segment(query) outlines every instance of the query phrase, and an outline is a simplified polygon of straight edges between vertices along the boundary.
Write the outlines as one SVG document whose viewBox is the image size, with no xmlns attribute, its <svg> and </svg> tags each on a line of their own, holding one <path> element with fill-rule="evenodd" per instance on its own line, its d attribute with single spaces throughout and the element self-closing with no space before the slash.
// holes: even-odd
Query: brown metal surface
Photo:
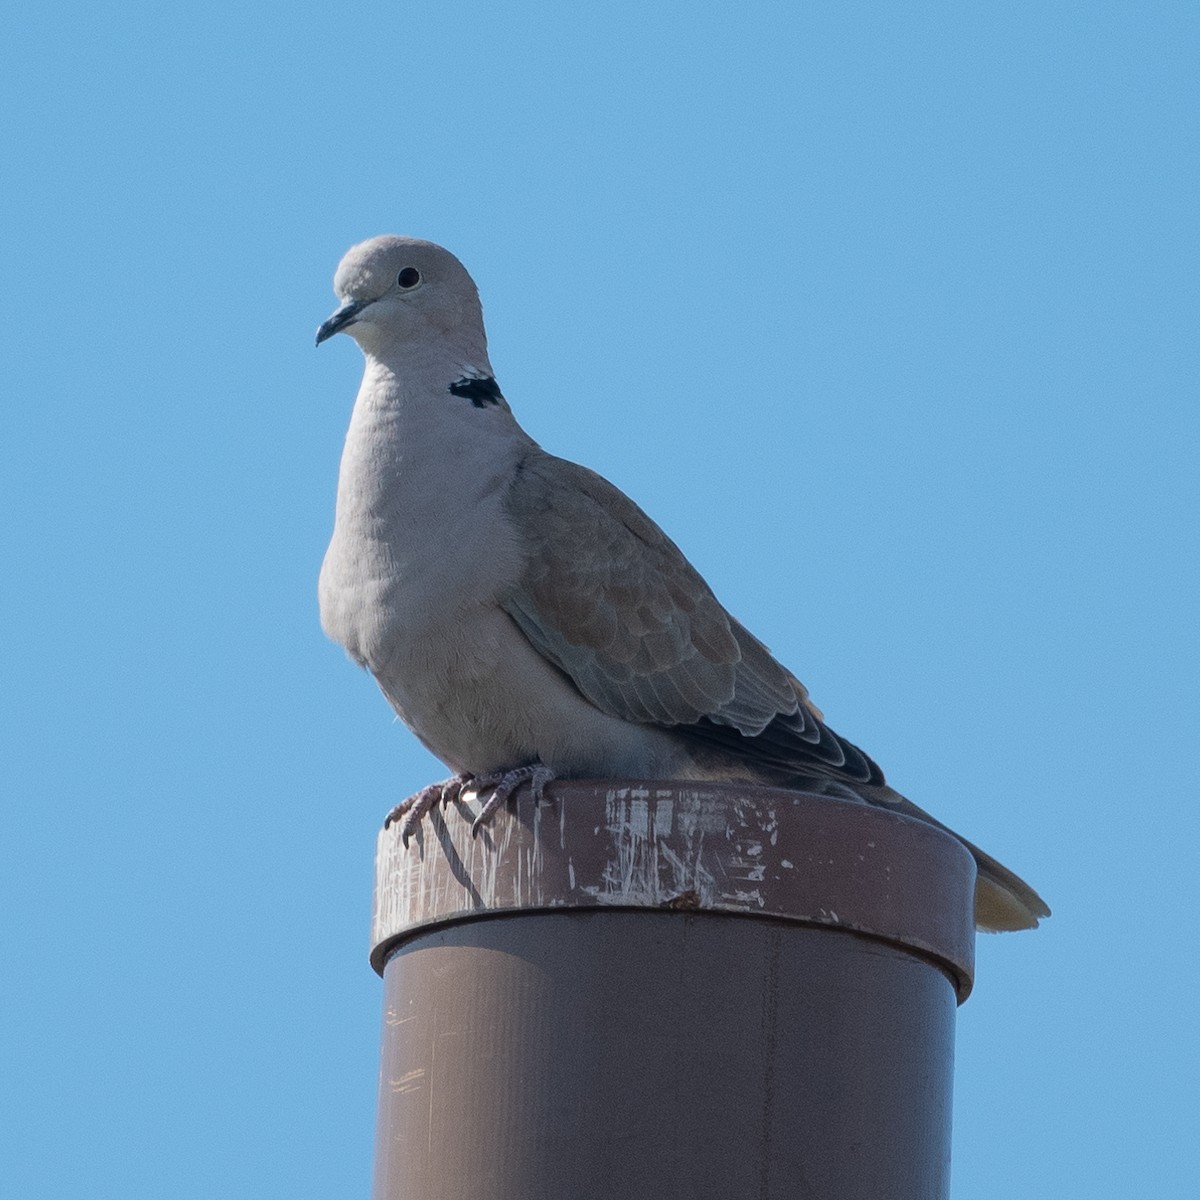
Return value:
<svg viewBox="0 0 1200 1200">
<path fill-rule="evenodd" d="M 788 792 L 715 786 L 577 782 L 552 784 L 539 808 L 524 794 L 472 841 L 469 810 L 436 815 L 404 851 L 392 829 L 380 835 L 372 961 L 384 976 L 385 1000 L 374 1198 L 378 1200 L 793 1200 L 940 1200 L 948 1195 L 953 1038 L 956 1007 L 971 989 L 974 861 L 954 839 L 932 828 L 878 809 Z"/>
<path fill-rule="evenodd" d="M 786 1200 L 938 1200 L 948 1195 L 955 994 L 946 976 L 926 961 L 871 938 L 783 921 L 698 913 L 573 910 L 459 923 L 420 934 L 387 961 L 374 1200 Z"/>
<path fill-rule="evenodd" d="M 470 916 L 557 908 L 681 908 L 777 917 L 871 935 L 917 951 L 950 972 L 960 1003 L 970 993 L 974 971 L 973 859 L 955 839 L 926 824 L 873 807 L 783 790 L 710 784 L 566 781 L 549 784 L 544 802 L 536 807 L 526 788 L 473 839 L 469 828 L 477 805 L 464 803 L 431 815 L 405 849 L 394 826 L 379 833 L 371 962 L 380 973 L 390 950 L 423 928 Z"/>
</svg>

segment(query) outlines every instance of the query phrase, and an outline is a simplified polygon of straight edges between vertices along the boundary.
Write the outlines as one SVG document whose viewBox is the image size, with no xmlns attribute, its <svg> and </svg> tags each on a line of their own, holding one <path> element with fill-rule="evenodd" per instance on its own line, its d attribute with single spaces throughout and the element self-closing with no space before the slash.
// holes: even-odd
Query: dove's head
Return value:
<svg viewBox="0 0 1200 1200">
<path fill-rule="evenodd" d="M 342 304 L 317 330 L 317 345 L 338 332 L 346 331 L 368 355 L 379 357 L 410 353 L 415 347 L 426 347 L 484 365 L 486 361 L 486 343 L 477 288 L 457 257 L 434 243 L 386 234 L 353 246 L 341 260 L 334 278 L 334 289 Z"/>
</svg>

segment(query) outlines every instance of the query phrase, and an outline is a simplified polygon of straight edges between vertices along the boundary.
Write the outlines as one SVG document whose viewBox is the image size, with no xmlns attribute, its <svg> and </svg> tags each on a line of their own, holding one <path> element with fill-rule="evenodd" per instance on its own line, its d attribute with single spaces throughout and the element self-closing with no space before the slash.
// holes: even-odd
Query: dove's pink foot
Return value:
<svg viewBox="0 0 1200 1200">
<path fill-rule="evenodd" d="M 472 824 L 472 836 L 476 836 L 483 825 L 489 823 L 495 812 L 504 804 L 515 789 L 524 782 L 530 781 L 535 805 L 541 802 L 545 785 L 556 777 L 554 772 L 543 765 L 537 764 L 515 768 L 509 771 L 474 777 L 470 784 L 471 790 L 479 793 L 491 788 L 491 794 Z"/>
<path fill-rule="evenodd" d="M 384 829 L 389 828 L 393 823 L 400 821 L 400 837 L 405 847 L 425 815 L 437 804 L 444 804 L 460 799 L 463 790 L 473 785 L 474 777 L 469 774 L 461 773 L 443 781 L 426 786 L 399 804 L 389 812 L 384 821 Z"/>
<path fill-rule="evenodd" d="M 522 783 L 530 780 L 535 803 L 541 802 L 545 785 L 555 778 L 554 771 L 538 764 L 480 776 L 464 773 L 425 787 L 399 804 L 389 812 L 384 822 L 384 829 L 399 821 L 401 840 L 405 847 L 423 818 L 434 806 L 458 801 L 466 790 L 476 793 L 491 792 L 471 827 L 472 836 L 476 835 L 481 827 L 489 822 L 496 812 Z"/>
</svg>

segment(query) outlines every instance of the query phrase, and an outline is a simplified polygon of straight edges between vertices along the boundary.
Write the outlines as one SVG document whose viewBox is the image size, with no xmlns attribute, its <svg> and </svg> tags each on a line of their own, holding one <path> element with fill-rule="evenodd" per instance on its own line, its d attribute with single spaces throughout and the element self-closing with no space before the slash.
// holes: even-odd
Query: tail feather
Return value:
<svg viewBox="0 0 1200 1200">
<path fill-rule="evenodd" d="M 975 922 L 978 929 L 987 932 L 1013 931 L 1036 928 L 1040 920 L 1051 915 L 1050 909 L 1037 892 L 1018 876 L 982 850 L 891 788 L 886 786 L 872 790 L 868 798 L 873 802 L 931 824 L 954 836 L 973 856 L 978 867 L 975 894 Z"/>
<path fill-rule="evenodd" d="M 978 870 L 975 893 L 975 921 L 978 929 L 989 932 L 1009 931 L 1036 928 L 1040 919 L 1051 916 L 1049 907 L 1034 889 L 1013 872 L 963 838 L 958 838 L 975 858 Z"/>
</svg>

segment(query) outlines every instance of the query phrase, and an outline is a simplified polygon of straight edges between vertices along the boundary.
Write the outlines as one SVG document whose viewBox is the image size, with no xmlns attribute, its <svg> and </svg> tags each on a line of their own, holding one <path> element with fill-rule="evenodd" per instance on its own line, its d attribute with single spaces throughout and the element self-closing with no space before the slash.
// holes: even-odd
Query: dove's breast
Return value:
<svg viewBox="0 0 1200 1200">
<path fill-rule="evenodd" d="M 641 741 L 629 726 L 596 710 L 525 638 L 498 602 L 507 574 L 506 554 L 496 552 L 495 541 L 503 538 L 501 518 L 496 518 L 489 537 L 480 541 L 477 530 L 449 521 L 445 536 L 457 549 L 449 556 L 426 550 L 431 537 L 397 557 L 397 543 L 350 521 L 339 523 L 322 569 L 320 590 L 323 627 L 373 676 L 396 712 L 425 745 L 454 770 L 483 774 L 541 760 L 561 775 L 607 773 Z M 632 774 L 652 774 L 651 763 L 663 757 L 665 745 L 628 763 Z M 662 735 L 647 729 L 644 734 L 657 744 Z M 454 566 L 470 561 L 467 571 Z"/>
<path fill-rule="evenodd" d="M 482 774 L 540 761 L 560 775 L 687 776 L 691 766 L 677 739 L 651 725 L 632 725 L 598 709 L 531 644 L 502 606 L 525 569 L 526 550 L 505 500 L 519 463 L 536 447 L 508 415 L 491 408 L 482 414 L 468 406 L 422 423 L 417 414 L 373 407 L 359 396 L 342 459 L 334 533 L 320 575 L 321 622 L 327 634 L 373 674 L 394 709 L 430 750 L 455 770 Z M 487 420 L 491 427 L 467 424 Z"/>
<path fill-rule="evenodd" d="M 351 421 L 340 467 L 334 531 L 321 571 L 319 586 L 322 626 L 331 638 L 341 643 L 354 659 L 377 675 L 398 657 L 428 641 L 458 641 L 465 612 L 494 602 L 497 593 L 522 567 L 503 511 L 502 496 L 515 465 L 515 453 L 488 455 L 486 444 L 454 436 L 456 427 L 427 429 L 410 414 L 365 403 L 361 395 Z"/>
<path fill-rule="evenodd" d="M 459 769 L 484 769 L 463 763 L 465 756 L 492 756 L 515 737 L 500 715 L 512 702 L 500 699 L 500 689 L 521 670 L 512 660 L 531 655 L 498 603 L 521 569 L 522 559 L 501 501 L 527 439 L 508 437 L 505 445 L 489 446 L 489 439 L 463 437 L 452 421 L 428 430 L 408 416 L 360 402 L 352 420 L 341 462 L 334 532 L 320 573 L 319 593 L 323 630 L 373 675 L 399 715 L 433 751 Z"/>
</svg>

